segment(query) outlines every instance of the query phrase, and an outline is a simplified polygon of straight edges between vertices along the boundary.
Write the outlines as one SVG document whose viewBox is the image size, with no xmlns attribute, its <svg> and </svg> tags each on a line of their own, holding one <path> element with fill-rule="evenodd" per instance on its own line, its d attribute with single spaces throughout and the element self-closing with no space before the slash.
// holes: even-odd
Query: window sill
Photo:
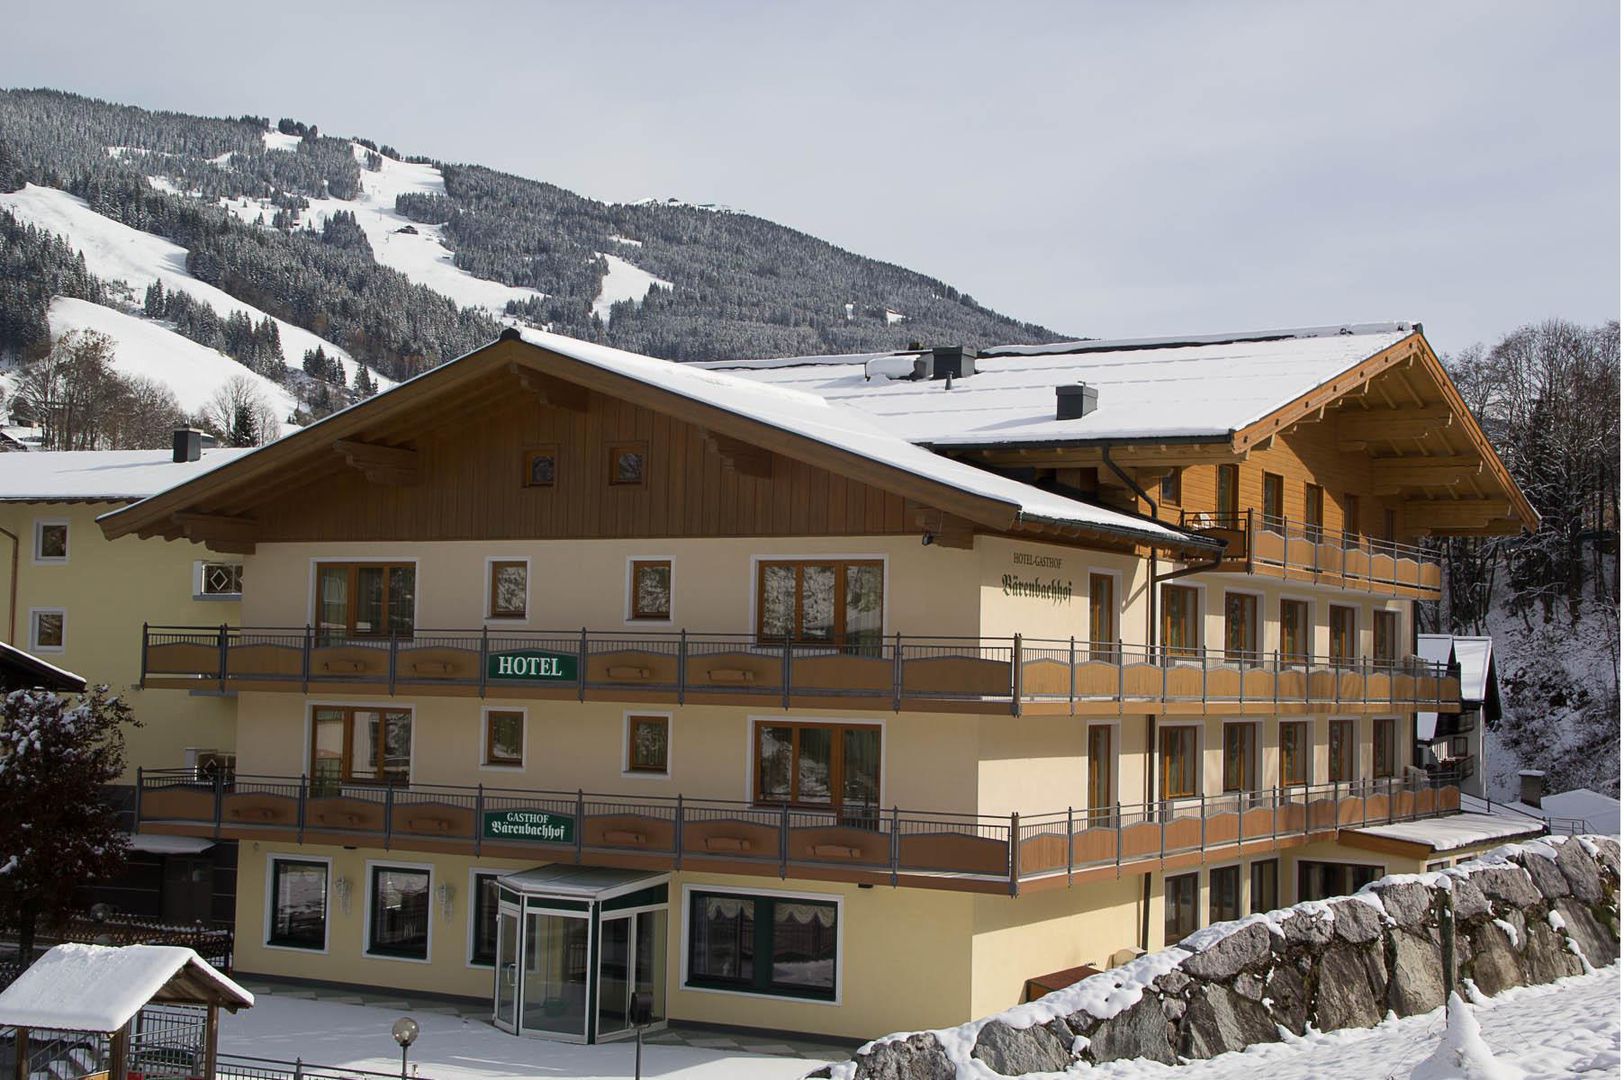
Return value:
<svg viewBox="0 0 1624 1080">
<path fill-rule="evenodd" d="M 523 763 L 512 764 L 508 763 L 500 763 L 484 762 L 478 767 L 483 771 L 490 771 L 514 773 L 521 773 L 526 769 Z"/>
<path fill-rule="evenodd" d="M 691 981 L 683 982 L 683 991 L 724 994 L 735 996 L 775 1001 L 837 1006 L 842 1003 L 838 991 L 832 996 L 819 994 L 765 991 L 752 988 L 748 989 L 716 984 L 708 984 Z"/>
<path fill-rule="evenodd" d="M 660 771 L 648 770 L 622 769 L 621 774 L 622 778 L 640 780 L 668 781 L 672 778 L 669 770 Z"/>
<path fill-rule="evenodd" d="M 193 594 L 192 599 L 196 602 L 241 602 L 243 594 L 239 593 L 215 594 Z"/>
<path fill-rule="evenodd" d="M 375 952 L 365 949 L 362 954 L 364 958 L 372 960 L 382 960 L 420 964 L 430 964 L 431 960 L 429 956 L 419 957 L 383 952 Z"/>
</svg>

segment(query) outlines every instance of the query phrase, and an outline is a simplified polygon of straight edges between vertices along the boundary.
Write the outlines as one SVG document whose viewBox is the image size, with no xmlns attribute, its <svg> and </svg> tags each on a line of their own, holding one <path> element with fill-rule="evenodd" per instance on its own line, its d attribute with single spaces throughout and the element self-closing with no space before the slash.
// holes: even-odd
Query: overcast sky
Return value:
<svg viewBox="0 0 1624 1080">
<path fill-rule="evenodd" d="M 1308 3 L 949 3 L 469 2 L 78 3 L 6 0 L 0 44 L 0 85 L 50 86 L 144 106 L 220 115 L 294 116 L 335 135 L 366 135 L 410 153 L 491 165 L 613 202 L 654 195 L 723 203 L 944 279 L 998 310 L 1071 334 L 1115 337 L 1404 318 L 1423 320 L 1435 347 L 1448 351 L 1551 315 L 1592 322 L 1618 317 L 1620 293 L 1620 36 L 1618 0 Z"/>
</svg>

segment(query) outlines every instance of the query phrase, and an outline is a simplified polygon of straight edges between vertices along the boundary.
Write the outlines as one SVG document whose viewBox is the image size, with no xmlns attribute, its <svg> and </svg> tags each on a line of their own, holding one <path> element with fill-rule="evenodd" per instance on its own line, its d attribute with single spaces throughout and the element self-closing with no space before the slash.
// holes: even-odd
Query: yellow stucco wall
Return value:
<svg viewBox="0 0 1624 1080">
<path fill-rule="evenodd" d="M 205 625 L 240 622 L 240 604 L 234 600 L 196 600 L 196 565 L 201 561 L 235 561 L 192 543 L 124 538 L 108 542 L 94 520 L 118 503 L 0 503 L 0 526 L 19 537 L 15 634 L 7 639 L 22 649 L 31 649 L 31 610 L 59 609 L 65 612 L 64 648 L 59 651 L 37 650 L 40 657 L 123 694 L 144 726 L 127 732 L 129 777 L 137 766 L 180 767 L 187 746 L 227 750 L 235 744 L 234 700 L 167 690 L 139 690 L 142 624 Z M 68 559 L 64 562 L 41 562 L 36 559 L 36 525 L 41 522 L 65 522 L 68 526 Z M 10 537 L 0 536 L 0 596 L 9 597 L 11 569 Z"/>
</svg>

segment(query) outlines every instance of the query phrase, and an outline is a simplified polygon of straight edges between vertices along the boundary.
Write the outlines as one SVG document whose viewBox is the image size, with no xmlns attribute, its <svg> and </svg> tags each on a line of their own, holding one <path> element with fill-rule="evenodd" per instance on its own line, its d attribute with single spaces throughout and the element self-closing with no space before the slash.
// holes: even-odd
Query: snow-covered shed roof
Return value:
<svg viewBox="0 0 1624 1080">
<path fill-rule="evenodd" d="M 1519 804 L 1518 810 L 1548 819 L 1565 819 L 1584 822 L 1584 831 L 1619 836 L 1621 814 L 1620 801 L 1586 788 L 1579 788 L 1555 794 L 1543 795 L 1540 807 L 1535 807 Z"/>
<path fill-rule="evenodd" d="M 0 994 L 0 1026 L 110 1033 L 122 1029 L 148 1002 L 221 1006 L 231 1011 L 254 1005 L 253 995 L 202 959 L 190 947 L 137 945 L 117 947 L 72 943 L 54 946 Z"/>
<path fill-rule="evenodd" d="M 78 674 L 50 663 L 8 643 L 0 642 L 0 685 L 7 689 L 20 688 L 39 688 L 80 693 L 86 686 L 86 679 Z"/>
<path fill-rule="evenodd" d="M 204 450 L 200 461 L 174 462 L 172 450 L 66 451 L 33 451 L 25 453 L 0 454 L 0 501 L 50 502 L 73 501 L 123 501 L 144 498 L 208 472 L 251 452 L 247 449 L 219 448 Z"/>
<path fill-rule="evenodd" d="M 1545 829 L 1542 822 L 1526 818 L 1518 819 L 1501 815 L 1461 813 L 1411 821 L 1342 830 L 1346 833 L 1423 845 L 1436 852 L 1453 851 L 1497 840 L 1539 833 Z"/>
<path fill-rule="evenodd" d="M 1414 323 L 1400 322 L 1225 334 L 1002 347 L 983 351 L 974 374 L 951 382 L 889 378 L 879 372 L 885 357 L 911 358 L 915 352 L 715 362 L 690 365 L 733 374 L 768 386 L 802 391 L 866 413 L 891 433 L 913 442 L 946 447 L 1063 443 L 1096 440 L 1226 438 L 1417 332 Z M 1056 387 L 1082 382 L 1098 390 L 1098 409 L 1076 420 L 1055 420 Z"/>
<path fill-rule="evenodd" d="M 1491 637 L 1430 634 L 1419 634 L 1417 638 L 1418 655 L 1431 663 L 1446 664 L 1452 660 L 1460 666 L 1461 700 L 1479 702 L 1487 699 L 1493 652 L 1493 641 Z"/>
</svg>

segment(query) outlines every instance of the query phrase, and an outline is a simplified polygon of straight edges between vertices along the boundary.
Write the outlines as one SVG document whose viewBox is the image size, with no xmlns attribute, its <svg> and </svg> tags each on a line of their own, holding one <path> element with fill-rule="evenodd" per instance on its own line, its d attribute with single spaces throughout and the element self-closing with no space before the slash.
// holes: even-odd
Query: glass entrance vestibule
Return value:
<svg viewBox="0 0 1624 1080">
<path fill-rule="evenodd" d="M 633 1034 L 630 1014 L 633 993 L 649 994 L 652 1002 L 652 1027 L 664 1027 L 669 875 L 604 868 L 555 865 L 525 871 L 500 878 L 493 1019 L 496 1026 L 516 1034 L 589 1043 Z"/>
</svg>

